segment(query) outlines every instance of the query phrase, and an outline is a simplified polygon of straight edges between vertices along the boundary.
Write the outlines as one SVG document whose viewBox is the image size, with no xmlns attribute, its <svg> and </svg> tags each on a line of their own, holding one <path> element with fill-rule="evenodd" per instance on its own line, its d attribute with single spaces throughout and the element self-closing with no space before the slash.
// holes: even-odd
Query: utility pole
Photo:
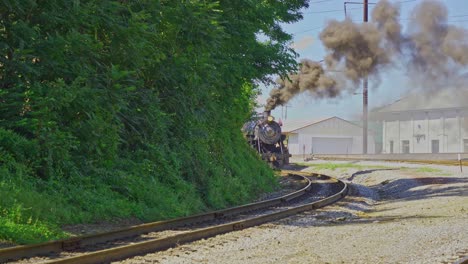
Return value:
<svg viewBox="0 0 468 264">
<path fill-rule="evenodd" d="M 368 132 L 368 80 L 367 76 L 366 76 L 363 81 L 363 154 L 367 154 Z M 363 8 L 364 6 L 363 19 L 364 23 L 368 23 L 368 0 L 363 0 L 364 2 Z"/>
<path fill-rule="evenodd" d="M 287 118 L 287 111 L 288 107 L 291 107 L 291 105 L 285 104 L 286 105 L 282 105 L 282 111 L 281 116 L 285 121 Z"/>
</svg>

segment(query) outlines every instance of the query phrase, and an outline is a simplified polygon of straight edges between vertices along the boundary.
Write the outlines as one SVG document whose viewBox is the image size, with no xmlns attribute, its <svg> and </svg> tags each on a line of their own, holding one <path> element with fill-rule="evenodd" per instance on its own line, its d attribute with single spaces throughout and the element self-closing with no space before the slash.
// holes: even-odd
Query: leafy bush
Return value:
<svg viewBox="0 0 468 264">
<path fill-rule="evenodd" d="M 269 76 L 286 73 L 295 67 L 295 53 L 288 47 L 291 37 L 282 31 L 279 23 L 293 22 L 301 18 L 299 10 L 306 5 L 306 0 L 276 1 L 116 1 L 12 0 L 0 4 L 0 113 L 0 193 L 0 239 L 30 243 L 64 236 L 57 227 L 65 224 L 82 223 L 118 218 L 137 217 L 146 221 L 181 216 L 249 201 L 261 191 L 269 191 L 276 183 L 272 172 L 247 145 L 241 135 L 240 128 L 252 110 L 259 82 L 268 82 Z M 267 41 L 257 40 L 260 33 Z"/>
</svg>

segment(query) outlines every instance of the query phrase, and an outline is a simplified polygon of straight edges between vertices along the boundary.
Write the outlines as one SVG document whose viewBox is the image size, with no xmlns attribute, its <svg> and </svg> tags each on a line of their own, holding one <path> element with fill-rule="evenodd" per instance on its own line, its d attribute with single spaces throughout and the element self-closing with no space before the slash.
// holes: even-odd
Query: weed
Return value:
<svg viewBox="0 0 468 264">
<path fill-rule="evenodd" d="M 417 172 L 428 173 L 441 173 L 444 172 L 440 169 L 428 167 L 421 167 L 416 169 Z"/>
<path fill-rule="evenodd" d="M 341 169 L 341 171 L 344 171 L 348 169 L 355 169 L 359 170 L 372 169 L 385 169 L 390 167 L 382 166 L 373 166 L 361 165 L 353 163 L 321 163 L 317 164 L 305 163 L 299 163 L 298 165 L 313 167 L 317 170 L 331 170 L 333 171 L 337 169 Z"/>
</svg>

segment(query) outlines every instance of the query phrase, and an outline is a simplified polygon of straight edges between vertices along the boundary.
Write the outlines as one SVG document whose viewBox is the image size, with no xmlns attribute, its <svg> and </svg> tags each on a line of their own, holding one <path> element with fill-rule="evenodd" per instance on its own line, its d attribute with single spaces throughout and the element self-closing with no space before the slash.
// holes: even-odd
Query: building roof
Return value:
<svg viewBox="0 0 468 264">
<path fill-rule="evenodd" d="M 282 126 L 282 132 L 285 133 L 293 133 L 300 129 L 314 125 L 328 120 L 334 119 L 338 119 L 344 122 L 346 122 L 352 125 L 358 127 L 362 127 L 354 123 L 346 120 L 335 116 L 331 117 L 330 117 L 318 119 L 313 121 L 307 120 L 286 120 L 282 121 L 283 125 Z"/>
<path fill-rule="evenodd" d="M 289 133 L 302 128 L 307 127 L 311 125 L 315 124 L 328 119 L 332 118 L 333 117 L 329 117 L 327 118 L 323 118 L 315 120 L 283 120 L 282 123 L 282 129 L 283 133 Z"/>
<path fill-rule="evenodd" d="M 423 110 L 423 111 L 441 109 L 468 108 L 468 100 L 465 99 L 468 98 L 468 89 L 442 89 L 435 92 L 425 94 L 423 93 L 413 93 L 390 104 L 373 110 L 374 113 L 380 113 L 401 112 Z"/>
</svg>

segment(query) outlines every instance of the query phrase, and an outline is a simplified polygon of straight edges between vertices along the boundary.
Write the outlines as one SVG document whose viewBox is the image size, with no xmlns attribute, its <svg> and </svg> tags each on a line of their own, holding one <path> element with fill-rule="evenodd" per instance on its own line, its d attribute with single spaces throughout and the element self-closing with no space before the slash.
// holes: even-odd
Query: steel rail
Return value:
<svg viewBox="0 0 468 264">
<path fill-rule="evenodd" d="M 234 231 L 258 225 L 276 220 L 307 211 L 323 207 L 336 202 L 346 196 L 348 191 L 348 185 L 344 182 L 336 180 L 342 187 L 340 191 L 326 198 L 304 205 L 297 206 L 292 208 L 270 214 L 216 226 L 204 228 L 186 233 L 178 234 L 168 237 L 155 239 L 137 243 L 94 252 L 84 255 L 77 256 L 64 259 L 54 260 L 43 263 L 47 264 L 69 264 L 78 263 L 82 264 L 95 263 L 100 263 L 123 259 L 135 256 L 166 249 L 177 245 Z"/>
<path fill-rule="evenodd" d="M 466 257 L 463 257 L 459 260 L 453 263 L 456 264 L 468 264 L 468 256 L 464 256 Z"/>
<path fill-rule="evenodd" d="M 147 233 L 165 230 L 190 224 L 218 219 L 229 216 L 278 205 L 303 195 L 311 189 L 312 183 L 309 179 L 304 176 L 294 174 L 293 176 L 298 176 L 307 182 L 306 186 L 298 190 L 280 197 L 276 198 L 244 205 L 191 216 L 162 221 L 153 222 L 102 233 L 88 235 L 30 245 L 19 246 L 8 248 L 0 249 L 0 263 L 19 259 L 45 255 L 52 253 L 59 253 L 64 251 L 68 251 L 100 243 L 136 236 Z"/>
</svg>

